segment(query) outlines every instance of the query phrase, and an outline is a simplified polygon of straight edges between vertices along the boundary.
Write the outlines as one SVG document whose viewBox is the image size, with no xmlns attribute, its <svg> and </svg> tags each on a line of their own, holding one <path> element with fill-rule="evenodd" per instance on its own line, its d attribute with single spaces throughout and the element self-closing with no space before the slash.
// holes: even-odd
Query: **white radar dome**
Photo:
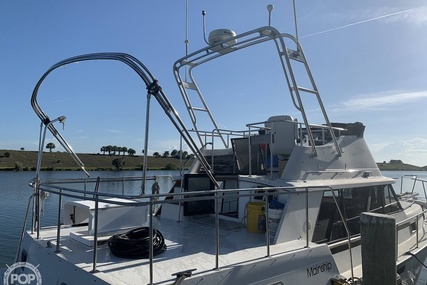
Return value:
<svg viewBox="0 0 427 285">
<path fill-rule="evenodd" d="M 216 29 L 218 30 L 213 30 L 209 35 L 208 41 L 210 45 L 213 45 L 219 42 L 224 41 L 235 36 L 236 36 L 236 34 L 233 30 L 227 29 Z M 225 44 L 231 46 L 237 43 L 236 39 L 235 39 L 225 42 Z"/>
</svg>

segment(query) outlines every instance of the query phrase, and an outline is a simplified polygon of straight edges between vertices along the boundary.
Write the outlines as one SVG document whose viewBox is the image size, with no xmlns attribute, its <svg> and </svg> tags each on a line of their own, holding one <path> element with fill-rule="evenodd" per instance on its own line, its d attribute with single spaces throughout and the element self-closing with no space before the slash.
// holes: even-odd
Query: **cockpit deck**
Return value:
<svg viewBox="0 0 427 285">
<path fill-rule="evenodd" d="M 167 247 L 166 251 L 154 257 L 153 262 L 153 278 L 156 284 L 171 284 L 176 278 L 172 275 L 180 272 L 195 269 L 192 275 L 196 277 L 198 273 L 215 270 L 216 266 L 216 234 L 215 219 L 207 214 L 178 222 L 157 217 L 153 218 L 153 226 L 163 234 Z M 218 262 L 219 268 L 225 269 L 229 267 L 244 267 L 252 262 L 264 260 L 270 263 L 275 261 L 277 256 L 286 252 L 295 251 L 294 255 L 298 255 L 298 250 L 303 250 L 306 244 L 303 239 L 287 243 L 269 246 L 270 256 L 268 257 L 266 238 L 265 234 L 250 233 L 238 223 L 221 220 L 219 227 L 219 255 Z M 148 258 L 142 259 L 129 259 L 117 257 L 112 254 L 107 244 L 107 239 L 112 233 L 98 237 L 96 270 L 100 272 L 94 274 L 114 284 L 120 284 L 121 276 L 126 276 L 126 282 L 133 284 L 146 284 L 150 282 L 150 263 Z M 62 227 L 58 257 L 90 273 L 93 269 L 93 247 L 85 245 L 70 237 L 70 233 L 86 230 L 86 226 L 76 227 Z M 50 254 L 55 255 L 57 227 L 40 230 L 40 239 L 35 241 Z"/>
</svg>

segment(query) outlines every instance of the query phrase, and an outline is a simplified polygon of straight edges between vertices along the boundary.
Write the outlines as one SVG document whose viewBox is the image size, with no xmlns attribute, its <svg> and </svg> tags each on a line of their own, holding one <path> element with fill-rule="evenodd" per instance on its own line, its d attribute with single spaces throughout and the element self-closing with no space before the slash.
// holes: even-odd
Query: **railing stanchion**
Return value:
<svg viewBox="0 0 427 285">
<path fill-rule="evenodd" d="M 220 236 L 219 227 L 219 222 L 218 197 L 218 193 L 215 193 L 215 234 L 216 234 L 215 241 L 215 269 L 219 270 L 219 240 Z"/>
<path fill-rule="evenodd" d="M 149 246 L 149 267 L 150 273 L 149 271 L 150 277 L 150 285 L 153 284 L 153 238 L 153 197 L 151 194 L 149 200 L 150 200 L 149 207 L 149 239 L 150 237 Z"/>
<path fill-rule="evenodd" d="M 416 219 L 416 246 L 418 249 L 419 245 L 419 233 L 418 229 L 419 223 L 419 217 L 417 214 Z"/>
<path fill-rule="evenodd" d="M 305 201 L 306 215 L 306 246 L 308 249 L 309 245 L 309 213 L 308 209 L 309 207 L 308 189 L 307 187 L 305 191 L 306 197 Z"/>
<path fill-rule="evenodd" d="M 425 195 L 424 197 L 427 201 L 427 195 L 425 185 L 425 181 L 422 181 L 422 183 L 424 194 Z"/>
<path fill-rule="evenodd" d="M 60 189 L 58 205 L 58 209 L 57 226 L 57 231 L 56 248 L 55 253 L 59 253 L 60 251 L 60 237 L 61 219 L 62 199 L 62 189 Z"/>
<path fill-rule="evenodd" d="M 94 197 L 95 199 L 95 204 L 94 223 L 94 231 L 93 250 L 93 268 L 91 272 L 93 273 L 97 272 L 97 268 L 96 270 L 97 264 L 97 247 L 98 227 L 98 219 L 99 201 L 99 197 L 98 193 L 95 193 Z"/>
<path fill-rule="evenodd" d="M 271 253 L 270 252 L 270 232 L 269 217 L 269 213 L 268 209 L 269 209 L 268 199 L 267 190 L 264 191 L 265 204 L 265 208 L 266 226 L 266 230 L 267 248 L 267 257 L 269 257 Z"/>
</svg>

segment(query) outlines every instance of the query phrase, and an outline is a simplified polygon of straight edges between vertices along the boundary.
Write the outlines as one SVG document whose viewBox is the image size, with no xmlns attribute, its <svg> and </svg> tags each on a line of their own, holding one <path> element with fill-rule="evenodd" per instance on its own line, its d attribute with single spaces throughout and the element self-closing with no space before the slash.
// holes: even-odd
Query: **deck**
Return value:
<svg viewBox="0 0 427 285">
<path fill-rule="evenodd" d="M 176 278 L 172 274 L 192 269 L 196 269 L 193 273 L 194 277 L 210 271 L 220 272 L 215 270 L 215 227 L 214 218 L 209 216 L 201 216 L 179 222 L 160 218 L 154 218 L 154 227 L 163 234 L 167 247 L 166 251 L 154 257 L 153 268 L 153 279 L 155 284 L 172 284 Z M 306 244 L 304 240 L 298 240 L 288 243 L 270 246 L 270 256 L 267 258 L 266 234 L 250 233 L 238 223 L 221 220 L 219 237 L 219 269 L 225 269 L 237 266 L 242 266 L 263 260 L 273 262 L 277 256 L 287 252 L 302 250 Z M 96 269 L 100 272 L 94 274 L 104 280 L 118 284 L 124 280 L 124 284 L 148 284 L 150 280 L 150 266 L 149 259 L 128 259 L 117 257 L 111 254 L 106 241 L 110 235 L 98 237 L 98 248 Z M 70 238 L 70 233 L 82 231 L 88 227 L 62 227 L 61 232 L 60 253 L 55 253 L 56 247 L 56 235 L 57 231 L 56 227 L 41 230 L 40 234 L 41 238 L 37 242 L 50 252 L 56 254 L 63 259 L 87 272 L 91 272 L 93 268 L 93 248 Z M 49 242 L 50 247 L 46 247 Z"/>
</svg>

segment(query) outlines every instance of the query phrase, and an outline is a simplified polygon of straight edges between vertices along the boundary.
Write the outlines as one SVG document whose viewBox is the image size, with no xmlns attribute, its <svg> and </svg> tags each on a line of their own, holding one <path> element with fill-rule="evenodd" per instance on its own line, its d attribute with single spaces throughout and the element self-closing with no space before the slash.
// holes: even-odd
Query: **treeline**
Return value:
<svg viewBox="0 0 427 285">
<path fill-rule="evenodd" d="M 126 153 L 131 156 L 135 156 L 136 152 L 135 150 L 131 148 L 123 147 L 109 145 L 107 146 L 103 146 L 99 149 L 105 156 L 105 154 L 112 155 L 125 155 Z M 158 152 L 154 152 L 153 155 L 155 157 L 172 158 L 176 158 L 178 159 L 182 157 L 182 159 L 190 159 L 194 157 L 194 155 L 190 154 L 186 151 L 182 151 L 174 149 L 170 152 L 171 151 L 166 151 L 161 154 Z M 144 151 L 141 152 L 144 153 Z"/>
<path fill-rule="evenodd" d="M 104 155 L 97 153 L 76 153 L 85 166 L 85 169 L 90 171 L 99 170 L 139 170 L 143 169 L 144 161 L 140 155 L 131 156 L 127 155 L 114 156 Z M 32 171 L 36 170 L 38 155 L 37 151 L 11 150 L 0 150 L 0 171 Z M 66 152 L 53 151 L 44 154 L 41 166 L 41 170 L 61 170 L 66 171 L 79 170 L 80 168 L 75 162 L 73 158 Z M 181 167 L 180 160 L 175 158 L 167 157 L 156 157 L 149 155 L 147 161 L 147 170 L 179 169 Z"/>
<path fill-rule="evenodd" d="M 125 155 L 126 153 L 130 156 L 134 156 L 136 153 L 136 151 L 132 148 L 123 147 L 117 146 L 107 145 L 109 146 L 102 146 L 100 149 L 100 151 L 105 155 L 107 152 L 109 156 L 110 155 Z"/>
<path fill-rule="evenodd" d="M 170 152 L 169 151 L 165 151 L 162 156 L 159 152 L 154 152 L 153 155 L 155 157 L 167 157 L 176 158 L 178 159 L 182 157 L 182 159 L 190 159 L 194 157 L 194 155 L 192 154 L 188 154 L 188 152 L 186 151 L 180 151 L 175 149 Z"/>
<path fill-rule="evenodd" d="M 133 156 L 137 153 L 136 152 L 133 148 L 129 148 L 120 146 L 106 145 L 108 146 L 101 146 L 100 151 L 104 155 L 108 154 L 109 155 L 124 155 L 128 154 L 129 156 Z M 175 158 L 190 159 L 194 157 L 194 155 L 190 154 L 186 151 L 180 151 L 175 149 L 170 152 L 166 150 L 162 155 L 158 152 L 154 152 L 153 155 L 155 157 L 160 157 L 167 158 L 165 157 Z M 56 145 L 52 142 L 48 142 L 50 143 L 47 143 L 46 148 L 51 152 L 53 151 L 51 150 L 56 148 Z M 21 151 L 25 150 L 21 147 Z M 141 152 L 144 153 L 144 151 Z"/>
</svg>

